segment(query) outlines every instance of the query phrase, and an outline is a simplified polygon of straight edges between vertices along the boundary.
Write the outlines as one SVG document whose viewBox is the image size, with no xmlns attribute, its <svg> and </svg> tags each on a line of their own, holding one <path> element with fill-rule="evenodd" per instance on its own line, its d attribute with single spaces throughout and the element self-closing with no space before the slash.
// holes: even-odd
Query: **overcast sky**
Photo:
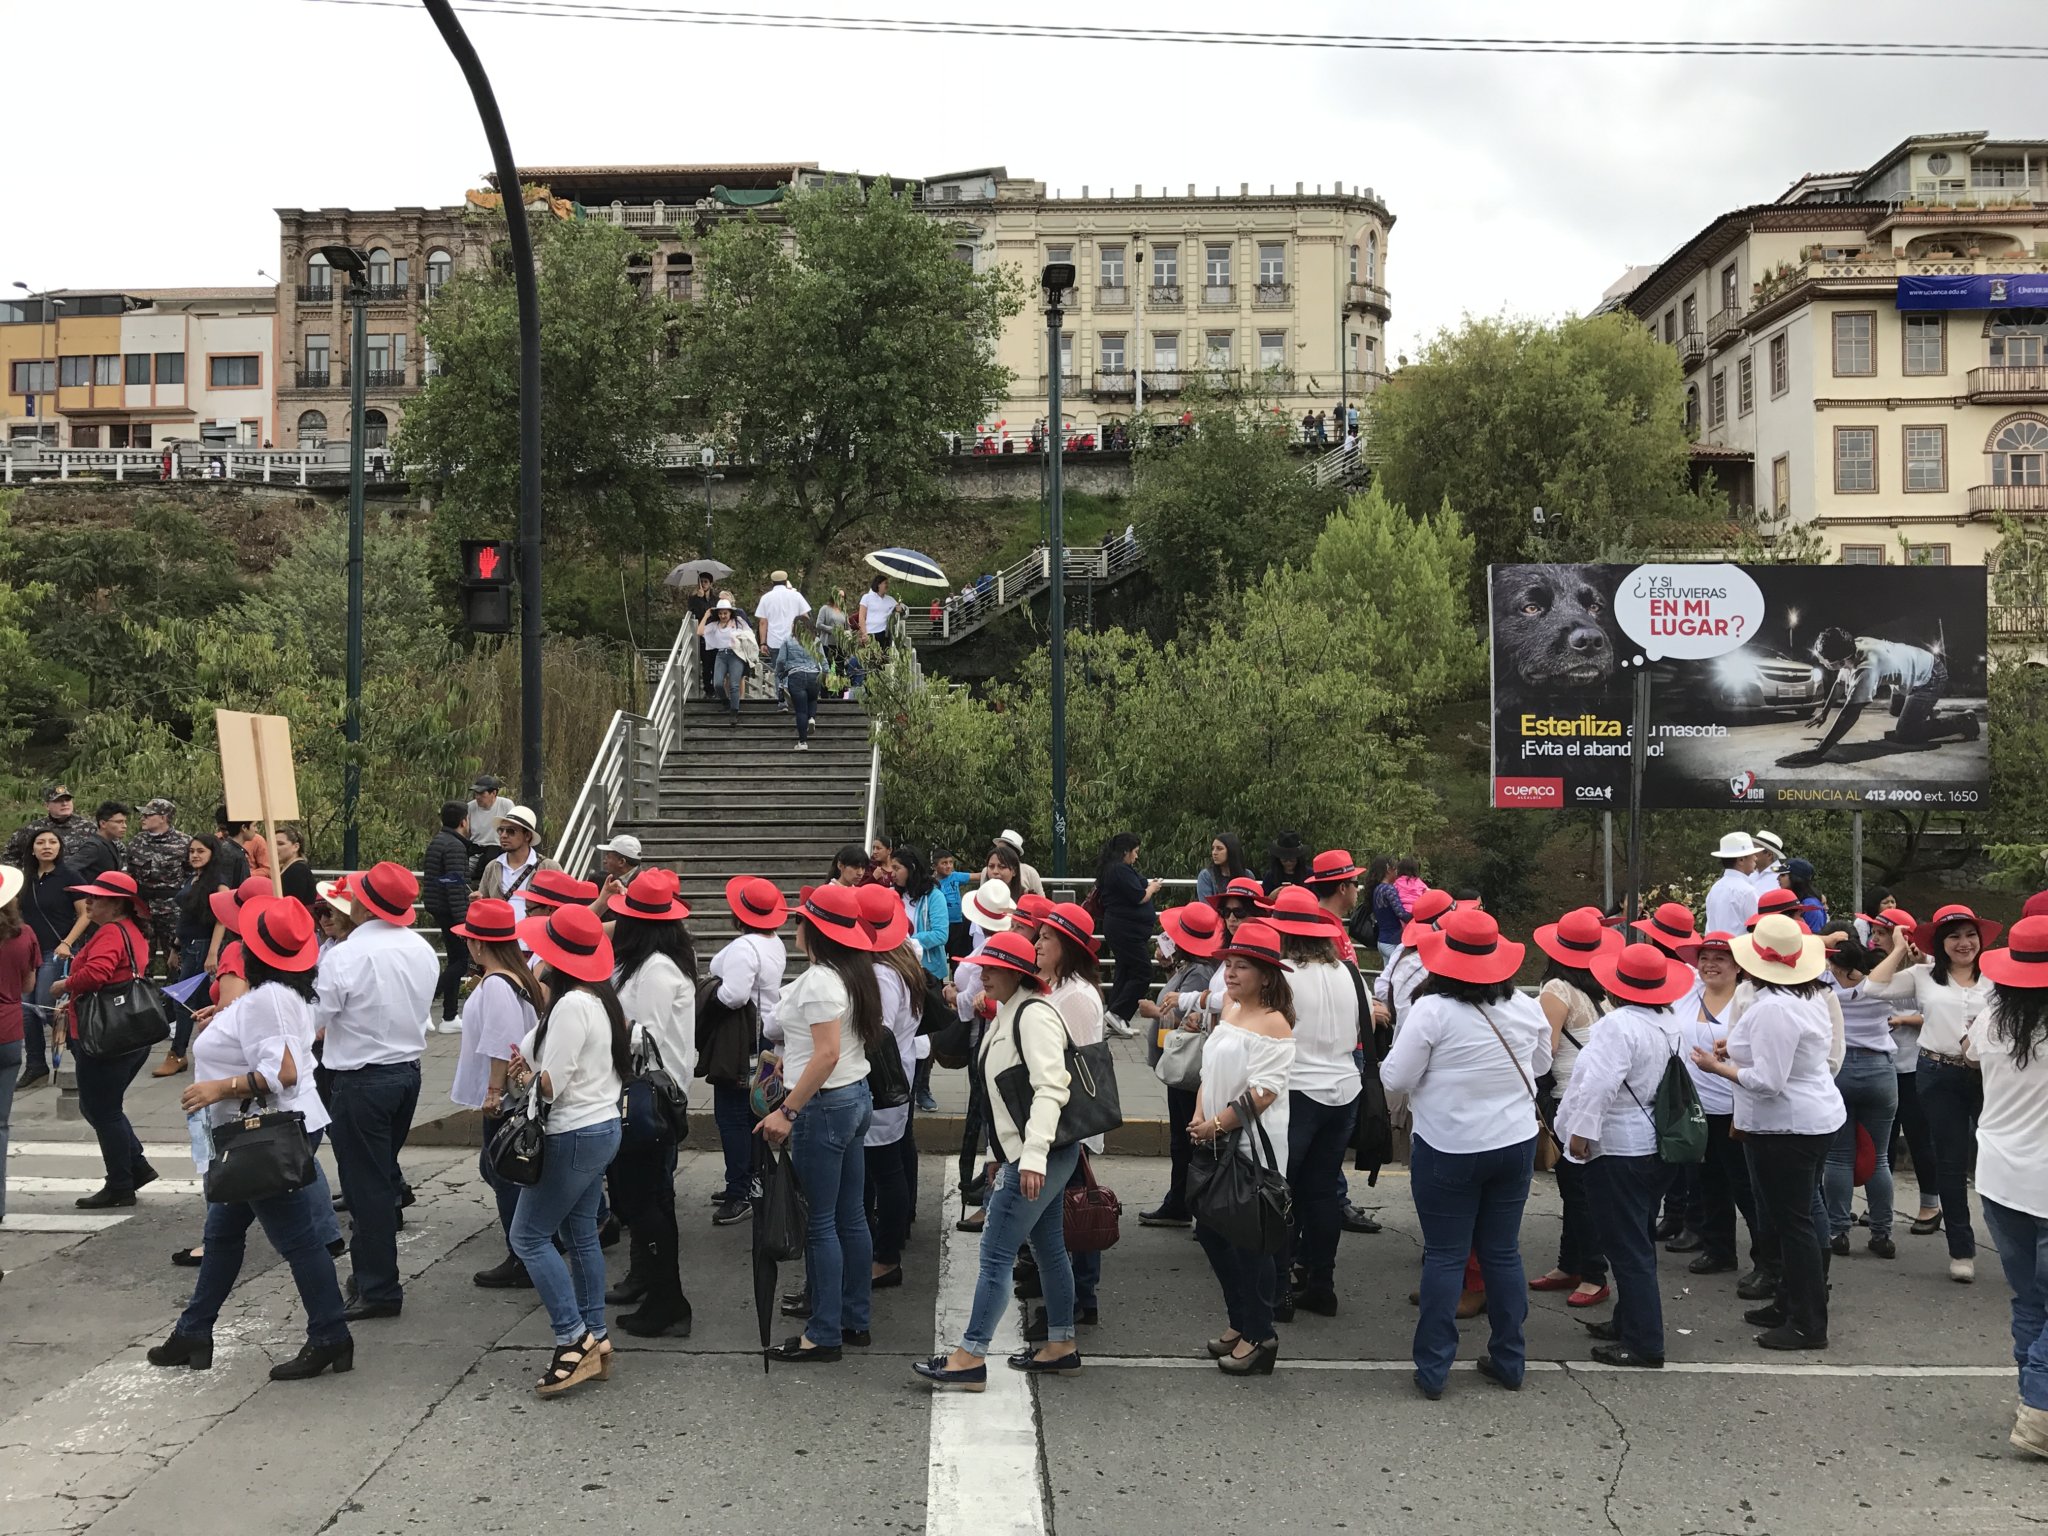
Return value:
<svg viewBox="0 0 2048 1536">
<path fill-rule="evenodd" d="M 1394 352 L 1471 311 L 1554 315 L 1588 308 L 1629 263 L 1657 261 L 1721 210 L 1773 197 L 1803 171 L 1861 168 L 1910 133 L 1977 128 L 2008 137 L 2048 137 L 2048 101 L 2038 63 L 1452 55 L 1016 39 L 936 38 L 467 14 L 464 20 L 492 75 L 521 164 L 816 160 L 831 168 L 916 176 L 995 163 L 1059 189 L 1355 182 L 1375 187 L 1399 221 L 1389 244 Z M 448 205 L 481 181 L 490 159 L 459 73 L 423 11 L 277 0 L 69 0 L 59 15 L 12 0 L 16 62 L 7 85 L 13 176 L 0 236 L 0 282 L 61 287 L 231 285 L 277 270 L 276 207 Z M 1168 13 L 1176 26 L 1240 29 L 1265 16 L 1291 32 L 2048 43 L 2048 0 L 1669 0 L 1656 7 L 1610 0 L 1384 0 L 1263 6 L 1183 0 Z M 695 0 L 699 6 L 886 16 L 988 15 L 922 0 Z M 1159 9 L 1044 0 L 1047 26 L 1143 17 Z"/>
</svg>

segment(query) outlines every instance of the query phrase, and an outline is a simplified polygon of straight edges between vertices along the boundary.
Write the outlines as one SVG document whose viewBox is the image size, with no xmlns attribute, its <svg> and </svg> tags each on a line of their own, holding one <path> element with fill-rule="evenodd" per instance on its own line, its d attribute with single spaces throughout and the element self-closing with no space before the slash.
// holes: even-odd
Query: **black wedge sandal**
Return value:
<svg viewBox="0 0 2048 1536">
<path fill-rule="evenodd" d="M 606 1360 L 601 1344 L 593 1335 L 587 1333 L 577 1344 L 556 1347 L 548 1371 L 536 1385 L 537 1396 L 546 1397 L 557 1395 L 585 1381 L 606 1373 Z"/>
</svg>

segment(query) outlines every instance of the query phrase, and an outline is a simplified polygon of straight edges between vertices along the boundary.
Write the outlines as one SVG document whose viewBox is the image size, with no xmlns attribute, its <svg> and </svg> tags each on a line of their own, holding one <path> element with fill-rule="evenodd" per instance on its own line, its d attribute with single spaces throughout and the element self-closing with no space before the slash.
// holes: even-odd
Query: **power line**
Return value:
<svg viewBox="0 0 2048 1536">
<path fill-rule="evenodd" d="M 581 0 L 459 0 L 454 9 L 470 14 L 520 18 L 950 37 L 1162 44 L 1409 53 L 1639 57 L 1769 57 L 1815 59 L 1974 60 L 2032 62 L 2048 59 L 2048 45 L 1835 40 L 1822 42 L 1694 39 L 1536 39 L 1388 34 L 1312 34 L 1074 24 L 1051 27 L 1024 23 L 847 16 L 592 3 Z M 415 10 L 414 0 L 303 0 L 303 3 Z"/>
</svg>

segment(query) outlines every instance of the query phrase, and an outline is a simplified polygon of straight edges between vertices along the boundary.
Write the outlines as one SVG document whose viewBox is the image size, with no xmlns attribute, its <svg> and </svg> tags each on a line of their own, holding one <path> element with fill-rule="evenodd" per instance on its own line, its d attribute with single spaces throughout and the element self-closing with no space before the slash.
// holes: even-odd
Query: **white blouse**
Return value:
<svg viewBox="0 0 2048 1536">
<path fill-rule="evenodd" d="M 1254 1089 L 1273 1093 L 1273 1100 L 1257 1118 L 1273 1148 L 1273 1163 L 1283 1174 L 1286 1168 L 1289 1115 L 1288 1087 L 1297 1047 L 1293 1038 L 1264 1036 L 1225 1019 L 1210 1030 L 1204 1043 L 1201 1084 L 1195 1118 L 1212 1118 Z M 1249 1128 L 1237 1141 L 1240 1154 L 1267 1161 L 1256 1131 Z"/>
<path fill-rule="evenodd" d="M 264 1107 L 303 1114 L 308 1135 L 327 1127 L 331 1119 L 314 1086 L 314 1013 L 310 1004 L 288 986 L 272 982 L 257 987 L 225 1006 L 195 1037 L 191 1051 L 194 1081 L 211 1081 L 257 1072 L 271 1085 L 272 1094 Z M 208 1123 L 217 1125 L 240 1117 L 241 1099 L 227 1099 L 208 1106 Z M 289 1049 L 297 1078 L 292 1087 L 282 1087 L 282 1060 Z"/>
<path fill-rule="evenodd" d="M 1536 1136 L 1537 1122 L 1531 1084 L 1551 1065 L 1550 1026 L 1535 1001 L 1518 992 L 1487 1009 L 1493 1028 L 1478 1008 L 1435 993 L 1416 998 L 1380 1069 L 1388 1093 L 1407 1092 L 1414 1132 L 1438 1152 L 1473 1153 L 1519 1144 Z"/>
<path fill-rule="evenodd" d="M 1329 963 L 1299 964 L 1290 980 L 1297 1016 L 1294 1030 L 1295 1054 L 1288 1087 L 1316 1102 L 1335 1108 L 1355 1102 L 1362 1090 L 1361 1072 L 1355 1052 L 1359 1044 L 1358 991 L 1344 965 Z"/>
<path fill-rule="evenodd" d="M 813 963 L 780 998 L 776 1016 L 783 1034 L 783 1075 L 786 1088 L 793 1091 L 813 1054 L 812 1028 L 839 1019 L 839 1056 L 819 1091 L 847 1086 L 864 1080 L 870 1071 L 865 1049 L 853 1027 L 851 1002 L 845 985 L 831 966 Z"/>
<path fill-rule="evenodd" d="M 620 1119 L 623 1085 L 611 1054 L 611 1022 L 601 1001 L 586 991 L 573 987 L 553 1003 L 537 1057 L 535 1047 L 540 1025 L 520 1043 L 521 1054 L 538 1075 L 546 1074 L 551 1091 L 545 1129 L 550 1137 Z"/>
<path fill-rule="evenodd" d="M 1953 980 L 1945 984 L 1935 982 L 1930 964 L 1922 963 L 1903 969 L 1883 984 L 1867 979 L 1863 985 L 1870 995 L 1892 999 L 1913 999 L 1923 1017 L 1917 1040 L 1918 1050 L 1953 1057 L 1966 1056 L 1966 1042 L 1991 998 L 1991 985 L 1980 973 L 1975 984 L 1966 988 Z"/>
<path fill-rule="evenodd" d="M 912 1080 L 915 1074 L 919 1018 L 910 1008 L 909 991 L 902 977 L 891 966 L 876 963 L 874 969 L 881 1000 L 884 1023 L 893 1039 L 903 1066 L 906 1081 Z M 910 1105 L 906 1104 L 889 1109 L 875 1108 L 863 1144 L 869 1147 L 889 1146 L 901 1140 L 909 1127 Z"/>
<path fill-rule="evenodd" d="M 1971 1056 L 1981 1064 L 1984 1098 L 1977 1128 L 1978 1158 L 1975 1177 L 1979 1196 L 2038 1218 L 2048 1219 L 2048 1052 L 2038 1042 L 2026 1067 L 2014 1064 L 2010 1041 L 2000 1038 L 1995 995 L 1979 1041 L 1971 1041 Z"/>
<path fill-rule="evenodd" d="M 1846 1120 L 1846 1109 L 1829 1064 L 1830 1022 L 1823 994 L 1809 998 L 1766 988 L 1737 1018 L 1726 1035 L 1728 1060 L 1736 1066 L 1733 1121 L 1736 1130 L 1766 1134 L 1822 1135 L 1834 1133 Z"/>
<path fill-rule="evenodd" d="M 536 1011 L 523 992 L 502 972 L 486 975 L 471 992 L 462 1009 L 459 1054 L 449 1097 L 460 1106 L 480 1109 L 486 1100 L 492 1060 L 509 1061 L 514 1047 L 536 1027 Z"/>
<path fill-rule="evenodd" d="M 1704 1113 L 1711 1115 L 1732 1115 L 1734 1108 L 1734 1088 L 1727 1078 L 1698 1066 L 1691 1061 L 1691 1050 L 1698 1049 L 1712 1055 L 1718 1041 L 1727 1038 L 1730 1027 L 1739 1014 L 1738 997 L 1732 994 L 1718 1016 L 1710 1017 L 1703 989 L 1696 989 L 1675 1007 L 1684 1027 L 1685 1059 Z"/>
<path fill-rule="evenodd" d="M 1581 1137 L 1593 1144 L 1590 1156 L 1642 1156 L 1656 1153 L 1656 1132 L 1651 1105 L 1670 1060 L 1680 1049 L 1684 1033 L 1678 1015 L 1626 1004 L 1607 1013 L 1580 1053 L 1570 1086 L 1557 1110 L 1555 1132 L 1569 1153 L 1570 1137 Z"/>
<path fill-rule="evenodd" d="M 624 1013 L 632 1029 L 634 1046 L 638 1048 L 643 1034 L 651 1035 L 666 1071 L 686 1089 L 696 1073 L 695 1028 L 696 986 L 684 976 L 676 961 L 662 953 L 649 955 L 632 977 L 618 983 L 617 992 Z"/>
</svg>

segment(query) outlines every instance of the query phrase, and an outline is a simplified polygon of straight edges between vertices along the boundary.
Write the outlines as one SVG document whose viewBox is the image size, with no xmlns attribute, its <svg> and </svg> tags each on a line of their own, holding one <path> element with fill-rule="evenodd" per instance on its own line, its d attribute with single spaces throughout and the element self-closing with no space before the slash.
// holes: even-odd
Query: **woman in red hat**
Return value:
<svg viewBox="0 0 2048 1536">
<path fill-rule="evenodd" d="M 1608 1001 L 1591 968 L 1593 961 L 1619 952 L 1624 945 L 1620 934 L 1606 926 L 1597 907 L 1581 907 L 1534 931 L 1533 941 L 1550 960 L 1536 1000 L 1550 1027 L 1554 1103 L 1562 1101 L 1569 1091 L 1575 1065 Z M 1568 1306 L 1591 1307 L 1609 1299 L 1606 1262 L 1584 1164 L 1565 1159 L 1555 1169 L 1562 1211 L 1557 1264 L 1551 1272 L 1528 1282 L 1532 1292 L 1568 1291 Z"/>
<path fill-rule="evenodd" d="M 1479 1370 L 1507 1387 L 1519 1387 L 1526 1366 L 1523 1327 L 1528 1304 L 1519 1246 L 1520 1225 L 1532 1175 L 1538 1125 L 1534 1082 L 1550 1065 L 1549 1026 L 1540 1009 L 1512 985 L 1525 948 L 1502 938 L 1493 918 L 1479 909 L 1447 912 L 1438 931 L 1424 935 L 1418 952 L 1428 975 L 1381 1066 L 1387 1091 L 1406 1093 L 1412 1118 L 1411 1186 L 1424 1235 L 1423 1269 L 1413 1347 L 1416 1386 L 1431 1400 L 1440 1396 L 1458 1351 L 1456 1319 L 1467 1255 L 1475 1250 L 1483 1277 L 1492 1338 Z"/>
<path fill-rule="evenodd" d="M 1264 916 L 1264 887 L 1253 877 L 1241 877 L 1231 881 L 1222 893 L 1210 901 L 1223 919 L 1223 937 L 1227 942 L 1243 922 Z M 1208 1017 L 1212 1020 L 1220 1014 L 1225 996 L 1225 985 L 1220 964 L 1212 977 L 1205 1005 Z"/>
<path fill-rule="evenodd" d="M 901 1261 L 915 1203 L 918 1155 L 912 1128 L 912 1106 L 908 1103 L 887 1109 L 876 1109 L 863 1139 L 865 1203 L 874 1240 L 870 1288 L 896 1288 L 905 1283 Z M 916 1050 L 928 987 L 935 987 L 903 899 L 888 887 L 870 886 L 859 890 L 863 920 L 873 932 L 872 964 L 889 1039 L 880 1049 L 895 1048 L 907 1083 L 915 1081 L 918 1064 Z M 914 863 L 900 866 L 909 874 L 922 868 L 922 860 L 913 854 Z M 929 877 L 923 877 L 929 892 L 943 908 L 943 893 L 929 889 Z"/>
<path fill-rule="evenodd" d="M 549 1000 L 536 1028 L 515 1049 L 507 1083 L 514 1094 L 536 1091 L 545 1111 L 545 1151 L 539 1181 L 519 1191 L 509 1239 L 549 1314 L 556 1350 L 535 1391 L 543 1397 L 557 1395 L 595 1376 L 609 1376 L 611 1352 L 605 1314 L 605 1267 L 598 1236 L 598 1213 L 605 1173 L 621 1145 L 620 1098 L 633 1073 L 629 1027 L 613 985 L 614 952 L 600 922 L 587 906 L 569 906 L 519 922 L 518 935 L 540 966 L 539 980 Z"/>
<path fill-rule="evenodd" d="M 1988 1009 L 1969 1046 L 1983 1073 L 1984 1106 L 1978 1129 L 1977 1191 L 2013 1295 L 2011 1313 L 2020 1402 L 2010 1443 L 2034 1456 L 2048 1459 L 2048 915 L 2034 915 L 2015 923 L 2006 948 L 1986 953 L 1981 966 L 1995 989 Z"/>
<path fill-rule="evenodd" d="M 1942 1226 L 1936 1160 L 1927 1118 L 1918 1098 L 1919 1038 L 1924 1021 L 1915 1004 L 1902 1004 L 1892 997 L 1893 1012 L 1888 1020 L 1895 1048 L 1893 1060 L 1897 1084 L 1897 1126 L 1908 1152 L 1917 1185 L 1918 1204 L 1909 1228 L 1914 1235 L 1930 1235 Z M 1884 957 L 1892 947 L 1891 930 L 1902 927 L 1909 937 L 1919 921 L 1885 891 L 1868 915 L 1859 914 L 1857 926 L 1873 956 Z"/>
<path fill-rule="evenodd" d="M 509 902 L 481 897 L 471 902 L 462 921 L 449 929 L 448 940 L 464 944 L 478 977 L 463 1005 L 460 1018 L 460 1046 L 450 1097 L 457 1105 L 481 1111 L 483 1155 L 479 1159 L 483 1180 L 492 1191 L 507 1247 L 499 1264 L 473 1274 L 473 1284 L 485 1288 L 507 1289 L 531 1287 L 531 1279 L 510 1246 L 510 1233 L 520 1186 L 498 1177 L 487 1150 L 506 1117 L 508 1073 L 518 1045 L 534 1028 L 546 1000 L 518 942 L 517 921 Z"/>
<path fill-rule="evenodd" d="M 1285 1159 L 1289 1111 L 1288 1090 L 1295 1055 L 1293 997 L 1279 931 L 1255 918 L 1242 923 L 1221 950 L 1226 999 L 1204 1049 L 1202 1081 L 1190 1136 L 1198 1144 L 1211 1145 L 1232 1131 L 1245 1131 L 1236 1141 L 1237 1153 L 1270 1166 Z M 1275 1318 L 1276 1266 L 1271 1255 L 1239 1247 L 1198 1218 L 1195 1232 L 1223 1292 L 1228 1328 L 1206 1347 L 1222 1372 L 1234 1376 L 1270 1375 L 1279 1356 Z"/>
<path fill-rule="evenodd" d="M 780 999 L 776 1021 L 783 1037 L 786 1097 L 753 1128 L 776 1146 L 788 1141 L 811 1213 L 806 1246 L 806 1276 L 812 1310 L 804 1332 L 768 1349 L 767 1359 L 784 1362 L 836 1363 L 846 1342 L 869 1343 L 873 1241 L 866 1217 L 864 1139 L 874 1110 L 868 1080 L 869 1052 L 890 1045 L 873 968 L 874 931 L 862 922 L 859 896 L 843 886 L 804 889 L 797 907 L 799 947 L 812 963 Z"/>
<path fill-rule="evenodd" d="M 1662 1368 L 1666 1352 L 1651 1222 L 1672 1170 L 1659 1154 L 1656 1124 L 1650 1110 L 1667 1068 L 1680 1051 L 1684 1031 L 1671 1006 L 1693 993 L 1695 978 L 1687 965 L 1654 945 L 1639 943 L 1595 953 L 1589 964 L 1598 983 L 1614 1006 L 1587 1040 L 1557 1111 L 1556 1128 L 1569 1163 L 1584 1168 L 1603 1251 L 1612 1265 L 1618 1294 L 1613 1319 L 1587 1325 L 1599 1343 L 1591 1350 L 1594 1360 L 1616 1367 Z"/>
<path fill-rule="evenodd" d="M 1070 1257 L 1065 1246 L 1062 1193 L 1079 1161 L 1079 1143 L 1053 1146 L 1059 1120 L 1069 1095 L 1063 1020 L 1043 1000 L 1036 947 L 1024 934 L 1013 931 L 992 934 L 979 953 L 983 987 L 998 1006 L 972 1066 L 989 1106 L 989 1144 L 999 1163 L 989 1183 L 977 1281 L 968 1321 L 955 1348 L 913 1364 L 912 1371 L 936 1390 L 978 1393 L 987 1389 L 986 1359 L 1007 1307 L 1015 1260 L 1027 1242 L 1035 1254 L 1046 1297 L 1047 1339 L 1008 1357 L 1010 1369 L 1032 1374 L 1076 1372 L 1082 1363 L 1075 1340 L 1075 1301 Z M 1021 1069 L 1025 1073 L 1029 1097 L 1004 1095 L 997 1081 Z"/>
<path fill-rule="evenodd" d="M 631 1233 L 631 1260 L 627 1277 L 605 1296 L 611 1306 L 640 1301 L 639 1309 L 618 1316 L 619 1327 L 634 1336 L 690 1335 L 693 1310 L 681 1284 L 679 1231 L 675 1208 L 677 1143 L 669 1123 L 657 1109 L 652 1088 L 638 1079 L 642 1067 L 661 1070 L 686 1090 L 694 1075 L 697 962 L 673 871 L 643 867 L 608 904 L 618 998 L 630 1028 L 636 1079 L 627 1090 L 619 1151 L 606 1175 L 609 1202 Z"/>
<path fill-rule="evenodd" d="M 71 1018 L 70 1037 L 78 1040 L 76 1007 L 79 999 L 140 977 L 148 962 L 147 907 L 131 874 L 112 869 L 90 884 L 71 887 L 73 895 L 83 897 L 94 929 L 73 960 L 68 976 L 54 983 L 52 991 Z M 101 1057 L 74 1050 L 74 1067 L 80 1112 L 97 1137 L 105 1171 L 103 1188 L 74 1202 L 82 1209 L 134 1206 L 137 1190 L 158 1178 L 124 1110 L 125 1091 L 151 1054 L 147 1046 L 115 1056 Z"/>
<path fill-rule="evenodd" d="M 787 899 L 773 883 L 759 876 L 738 876 L 726 883 L 726 900 L 740 931 L 710 961 L 707 974 L 718 981 L 716 1013 L 707 1006 L 706 1028 L 744 1033 L 737 1057 L 750 1066 L 761 1045 L 761 1031 L 776 1023 L 789 954 L 780 933 L 788 915 Z M 713 1195 L 713 1224 L 732 1225 L 748 1219 L 752 1211 L 753 1157 L 752 1115 L 747 1081 L 708 1067 L 720 1055 L 709 1048 L 714 1036 L 706 1035 L 706 1060 L 714 1117 L 723 1154 L 723 1186 Z"/>
<path fill-rule="evenodd" d="M 1448 891 L 1430 888 L 1416 902 L 1412 914 L 1402 929 L 1400 946 L 1374 982 L 1375 1024 L 1391 1033 L 1397 1031 L 1426 975 L 1418 949 L 1423 939 L 1438 930 L 1444 918 L 1459 905 Z"/>
<path fill-rule="evenodd" d="M 1692 1051 L 1712 1052 L 1742 1010 L 1737 995 L 1743 979 L 1732 954 L 1732 933 L 1717 931 L 1704 934 L 1692 962 L 1699 979 L 1699 990 L 1681 1010 L 1686 1037 L 1686 1060 L 1708 1124 L 1708 1151 L 1699 1171 L 1701 1214 L 1698 1229 L 1702 1247 L 1687 1266 L 1692 1274 L 1722 1273 L 1737 1269 L 1735 1220 L 1738 1210 L 1749 1235 L 1750 1270 L 1737 1280 L 1737 1296 L 1756 1301 L 1775 1295 L 1778 1279 L 1771 1247 L 1763 1239 L 1742 1143 L 1732 1137 L 1734 1089 L 1725 1077 L 1698 1066 Z"/>
<path fill-rule="evenodd" d="M 1974 1028 L 1990 999 L 1990 986 L 1979 970 L 1980 955 L 2000 934 L 2001 924 L 1978 918 L 1968 906 L 1953 904 L 1937 909 L 1931 921 L 1915 927 L 1909 944 L 1902 926 L 1891 929 L 1891 951 L 1870 972 L 1864 987 L 1871 995 L 1914 1002 L 1922 1019 L 1918 1040 L 1917 1095 L 1932 1138 L 1936 1180 L 1949 1251 L 1951 1279 L 1963 1284 L 1974 1281 L 1976 1243 L 1968 1204 L 1967 1181 L 1976 1162 L 1975 1125 L 1982 1111 L 1983 1078 L 1966 1049 Z M 1915 965 L 1916 954 L 1928 957 Z"/>
<path fill-rule="evenodd" d="M 1157 1069 L 1167 1036 L 1179 1030 L 1198 1034 L 1207 1026 L 1206 995 L 1219 966 L 1218 957 L 1225 939 L 1224 920 L 1213 905 L 1200 901 L 1161 913 L 1161 927 L 1172 943 L 1178 966 L 1165 983 L 1157 1000 L 1141 1003 L 1140 1011 L 1151 1027 L 1147 1042 L 1147 1064 Z M 1187 1227 L 1192 1219 L 1186 1202 L 1186 1182 L 1192 1147 L 1188 1133 L 1197 1098 L 1195 1090 L 1166 1086 L 1170 1163 L 1169 1191 L 1157 1207 L 1139 1214 L 1141 1226 Z"/>
<path fill-rule="evenodd" d="M 180 1106 L 189 1114 L 204 1113 L 213 1128 L 234 1120 L 253 1102 L 269 1110 L 299 1114 L 315 1149 L 330 1118 L 313 1085 L 314 1016 L 311 1005 L 318 948 L 311 915 L 295 900 L 266 897 L 245 905 L 239 917 L 249 991 L 219 1012 L 194 1041 L 193 1082 L 184 1090 Z M 249 1202 L 208 1204 L 203 1254 L 191 1299 L 165 1342 L 147 1351 L 151 1365 L 205 1370 L 212 1365 L 214 1324 L 241 1271 L 248 1227 L 259 1223 L 271 1245 L 288 1264 L 307 1317 L 307 1340 L 295 1357 L 270 1368 L 271 1380 L 309 1379 L 331 1368 L 337 1375 L 353 1368 L 353 1345 L 335 1265 L 321 1234 L 331 1218 L 331 1200 L 324 1175 L 298 1190 Z"/>
<path fill-rule="evenodd" d="M 1043 914 L 1035 940 L 1041 977 L 1049 1001 L 1060 1014 L 1076 1047 L 1096 1044 L 1104 1038 L 1105 1013 L 1093 916 L 1077 903 L 1060 903 Z M 1099 1317 L 1099 1289 L 1103 1257 L 1099 1250 L 1072 1255 L 1077 1315 L 1082 1325 L 1095 1326 Z M 1044 1312 L 1026 1321 L 1025 1337 L 1028 1341 L 1047 1326 Z M 1084 1151 L 1100 1156 L 1105 1139 L 1098 1135 L 1082 1142 Z M 1022 1300 L 1037 1294 L 1036 1282 L 1028 1275 L 1021 1286 Z"/>
<path fill-rule="evenodd" d="M 1679 902 L 1664 902 L 1632 925 L 1635 931 L 1668 953 L 1683 959 L 1690 946 L 1696 945 L 1700 937 L 1692 909 Z"/>
</svg>

